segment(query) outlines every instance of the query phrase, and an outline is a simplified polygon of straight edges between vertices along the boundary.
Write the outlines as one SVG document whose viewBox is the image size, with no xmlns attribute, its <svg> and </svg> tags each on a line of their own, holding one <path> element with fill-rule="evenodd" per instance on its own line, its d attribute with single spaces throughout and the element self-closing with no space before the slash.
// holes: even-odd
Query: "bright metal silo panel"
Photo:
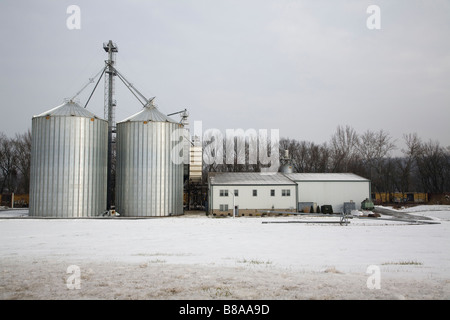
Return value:
<svg viewBox="0 0 450 320">
<path fill-rule="evenodd" d="M 106 207 L 107 145 L 107 135 L 108 125 L 106 121 L 98 118 L 87 110 L 72 102 L 68 102 L 32 118 L 32 143 L 31 158 L 29 215 L 34 216 L 68 218 L 96 216 L 104 211 Z"/>
<path fill-rule="evenodd" d="M 172 152 L 177 144 L 184 145 L 176 137 L 177 133 L 182 133 L 182 125 L 172 120 L 161 113 L 151 104 L 135 115 L 117 124 L 116 152 L 116 210 L 123 216 L 160 216 L 179 215 L 183 213 L 183 164 L 172 160 Z"/>
</svg>

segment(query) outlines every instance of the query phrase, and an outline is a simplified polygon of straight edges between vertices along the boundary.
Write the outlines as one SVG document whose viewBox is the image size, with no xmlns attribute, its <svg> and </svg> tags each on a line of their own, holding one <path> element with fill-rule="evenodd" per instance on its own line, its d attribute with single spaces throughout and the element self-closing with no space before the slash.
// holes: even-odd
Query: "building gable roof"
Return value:
<svg viewBox="0 0 450 320">
<path fill-rule="evenodd" d="M 271 173 L 249 172 L 213 172 L 208 174 L 209 176 L 211 185 L 294 185 L 296 184 L 281 173 Z"/>
<path fill-rule="evenodd" d="M 354 182 L 363 181 L 370 181 L 367 179 L 352 173 L 290 173 L 284 175 L 293 181 L 305 182 L 322 181 L 332 181 L 339 182 L 350 181 Z"/>
</svg>

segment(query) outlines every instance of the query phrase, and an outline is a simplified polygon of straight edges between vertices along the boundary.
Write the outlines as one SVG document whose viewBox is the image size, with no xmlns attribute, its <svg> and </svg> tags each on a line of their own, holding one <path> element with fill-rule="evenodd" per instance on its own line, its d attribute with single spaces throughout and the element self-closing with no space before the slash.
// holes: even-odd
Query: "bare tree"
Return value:
<svg viewBox="0 0 450 320">
<path fill-rule="evenodd" d="M 256 172 L 260 171 L 260 165 L 258 161 L 258 135 L 255 129 L 250 129 L 246 131 L 241 129 L 227 129 L 224 147 L 226 157 L 226 166 L 220 171 L 237 172 Z"/>
<path fill-rule="evenodd" d="M 421 144 L 421 148 L 416 157 L 418 172 L 424 190 L 433 193 L 442 193 L 446 191 L 445 187 L 449 178 L 449 158 L 448 154 L 444 148 L 440 146 L 439 141 L 431 141 Z"/>
<path fill-rule="evenodd" d="M 444 178 L 445 182 L 444 187 L 444 192 L 446 192 L 450 191 L 450 146 L 447 146 L 447 147 L 444 154 L 445 156 L 445 163 Z"/>
<path fill-rule="evenodd" d="M 284 138 L 280 140 L 280 154 L 283 154 L 284 150 L 288 150 L 291 158 L 293 167 L 295 172 L 327 172 L 328 168 L 328 150 L 326 144 L 318 145 L 312 142 L 302 141 L 298 141 L 294 139 Z"/>
<path fill-rule="evenodd" d="M 223 146 L 224 142 L 222 133 L 218 130 L 209 130 L 205 132 L 203 139 L 203 153 L 202 157 L 203 165 L 203 172 L 206 177 L 208 172 L 216 172 L 221 171 L 219 166 L 224 163 Z"/>
<path fill-rule="evenodd" d="M 312 143 L 310 147 L 310 157 L 311 163 L 310 168 L 310 172 L 314 172 L 318 173 L 322 172 L 326 172 L 328 171 L 329 159 L 329 151 L 326 144 L 319 145 Z"/>
<path fill-rule="evenodd" d="M 310 142 L 305 141 L 295 142 L 295 147 L 292 156 L 293 165 L 294 169 L 298 172 L 309 172 L 310 159 L 309 158 L 309 148 Z"/>
<path fill-rule="evenodd" d="M 7 137 L 4 133 L 0 133 L 0 193 L 7 192 L 14 192 L 15 186 L 14 188 L 15 181 L 16 175 L 17 177 L 17 172 L 14 166 L 14 153 L 13 144 L 12 140 Z"/>
<path fill-rule="evenodd" d="M 391 135 L 381 129 L 377 132 L 373 132 L 369 130 L 360 136 L 358 143 L 358 151 L 361 158 L 366 169 L 366 176 L 372 181 L 372 185 L 376 191 L 388 191 L 386 183 L 389 180 L 384 177 L 392 175 L 392 167 L 388 166 L 384 167 L 385 161 L 390 155 L 391 151 L 395 150 L 395 145 L 392 141 Z"/>
<path fill-rule="evenodd" d="M 31 158 L 31 144 L 32 138 L 30 129 L 26 133 L 22 134 L 17 134 L 15 139 L 13 140 L 14 152 L 14 166 L 20 175 L 20 180 L 17 185 L 18 189 L 18 192 L 29 193 L 30 174 Z"/>
<path fill-rule="evenodd" d="M 416 165 L 415 160 L 418 155 L 420 151 L 422 142 L 416 133 L 411 134 L 404 134 L 403 137 L 406 147 L 401 150 L 404 156 L 396 159 L 395 161 L 396 165 L 396 179 L 395 184 L 397 189 L 404 195 L 405 192 L 410 191 L 417 189 L 417 185 L 414 183 L 415 177 Z"/>
<path fill-rule="evenodd" d="M 355 130 L 351 127 L 347 125 L 346 127 L 338 126 L 334 134 L 331 138 L 329 147 L 330 159 L 330 171 L 335 172 L 349 172 L 354 162 L 357 161 L 358 155 L 357 148 L 359 139 L 357 134 Z"/>
</svg>

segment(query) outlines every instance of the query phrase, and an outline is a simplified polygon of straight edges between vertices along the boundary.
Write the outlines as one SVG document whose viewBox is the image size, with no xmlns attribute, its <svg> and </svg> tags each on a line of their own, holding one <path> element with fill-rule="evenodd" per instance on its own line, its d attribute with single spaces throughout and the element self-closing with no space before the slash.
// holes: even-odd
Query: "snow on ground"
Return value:
<svg viewBox="0 0 450 320">
<path fill-rule="evenodd" d="M 426 206 L 413 214 L 432 217 L 438 224 L 417 225 L 398 221 L 351 219 L 349 225 L 310 223 L 291 223 L 309 221 L 339 221 L 338 217 L 308 217 L 302 216 L 215 218 L 198 215 L 188 215 L 177 217 L 138 219 L 111 218 L 95 219 L 29 219 L 25 211 L 0 211 L 0 257 L 0 299 L 450 299 L 450 208 L 433 208 Z M 80 268 L 81 282 L 79 290 L 70 290 L 66 284 L 71 275 L 66 269 L 73 264 Z M 372 278 L 369 265 L 380 269 L 380 289 L 372 289 L 368 285 Z M 15 218 L 5 219 L 10 214 Z"/>
<path fill-rule="evenodd" d="M 416 215 L 428 216 L 436 220 L 441 220 L 450 221 L 450 205 L 421 205 L 419 206 L 411 207 L 401 210 L 407 213 L 412 213 Z"/>
<path fill-rule="evenodd" d="M 0 218 L 17 217 L 28 217 L 28 209 L 10 209 L 6 210 L 6 209 L 1 210 L 1 207 L 0 209 Z"/>
<path fill-rule="evenodd" d="M 414 216 L 431 218 L 433 220 L 441 220 L 450 221 L 450 205 L 417 205 L 419 206 L 408 207 L 404 207 L 400 209 L 395 209 L 391 207 L 377 206 L 377 208 L 382 209 L 379 211 L 386 210 L 396 213 L 402 213 L 411 214 Z"/>
</svg>

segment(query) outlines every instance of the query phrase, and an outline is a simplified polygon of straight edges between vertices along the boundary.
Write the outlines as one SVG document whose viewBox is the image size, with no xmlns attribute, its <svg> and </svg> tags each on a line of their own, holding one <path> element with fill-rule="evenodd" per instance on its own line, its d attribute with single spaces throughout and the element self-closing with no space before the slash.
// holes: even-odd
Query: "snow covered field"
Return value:
<svg viewBox="0 0 450 320">
<path fill-rule="evenodd" d="M 450 299 L 450 206 L 420 206 L 400 211 L 431 218 L 440 224 L 411 224 L 399 221 L 351 219 L 349 225 L 308 223 L 279 223 L 307 221 L 338 221 L 339 217 L 327 218 L 296 216 L 264 217 L 214 218 L 203 215 L 188 215 L 177 217 L 142 219 L 109 218 L 97 219 L 27 219 L 27 210 L 0 211 L 0 299 Z M 67 273 L 67 268 L 74 265 L 80 272 L 80 287 L 73 289 L 75 273 Z M 376 276 L 379 280 L 379 287 L 374 287 Z"/>
</svg>

